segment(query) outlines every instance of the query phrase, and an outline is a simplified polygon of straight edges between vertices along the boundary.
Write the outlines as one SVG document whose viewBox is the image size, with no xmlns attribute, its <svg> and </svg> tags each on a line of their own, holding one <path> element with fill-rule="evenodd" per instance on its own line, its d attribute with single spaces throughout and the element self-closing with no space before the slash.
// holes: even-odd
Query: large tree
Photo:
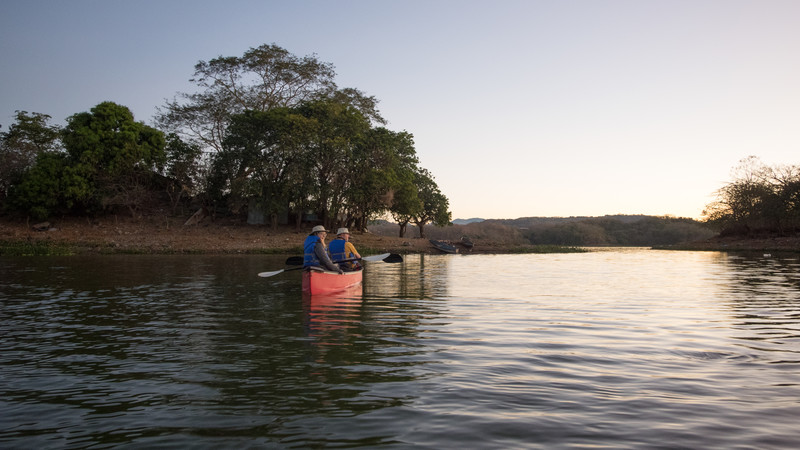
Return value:
<svg viewBox="0 0 800 450">
<path fill-rule="evenodd" d="M 399 226 L 399 237 L 403 238 L 406 234 L 408 225 L 422 209 L 422 202 L 419 197 L 417 189 L 414 183 L 414 173 L 404 179 L 393 193 L 392 204 L 390 211 L 392 216 Z"/>
<path fill-rule="evenodd" d="M 270 216 L 274 225 L 278 213 L 291 212 L 300 217 L 308 208 L 321 215 L 320 219 L 329 227 L 345 226 L 363 231 L 368 220 L 384 212 L 391 206 L 392 194 L 412 177 L 417 163 L 412 136 L 407 132 L 396 133 L 383 128 L 371 128 L 369 119 L 339 96 L 305 102 L 293 108 L 274 108 L 269 111 L 250 111 L 232 116 L 222 150 L 213 156 L 209 191 L 217 194 L 216 199 L 225 202 L 234 213 L 255 202 L 256 206 Z"/>
<path fill-rule="evenodd" d="M 396 195 L 401 192 L 406 182 L 410 180 L 418 162 L 414 147 L 413 136 L 406 132 L 394 132 L 382 127 L 370 129 L 356 150 L 353 165 L 349 168 L 351 180 L 345 193 L 346 199 L 347 227 L 359 230 L 365 229 L 368 221 L 390 209 L 394 203 Z"/>
<path fill-rule="evenodd" d="M 167 136 L 165 149 L 166 155 L 166 163 L 164 167 L 163 174 L 168 180 L 165 187 L 166 192 L 171 201 L 171 208 L 174 213 L 182 200 L 198 194 L 201 181 L 204 174 L 201 162 L 202 151 L 198 145 L 185 142 L 175 132 Z"/>
<path fill-rule="evenodd" d="M 335 227 L 346 215 L 347 191 L 352 184 L 359 182 L 360 174 L 353 170 L 356 165 L 357 151 L 370 129 L 369 120 L 355 108 L 348 104 L 339 102 L 335 99 L 325 99 L 305 103 L 298 108 L 298 112 L 309 120 L 311 125 L 305 147 L 305 156 L 313 162 L 313 172 L 317 182 L 316 208 L 321 214 L 321 219 L 327 227 Z"/>
<path fill-rule="evenodd" d="M 716 227 L 724 234 L 744 234 L 756 231 L 772 231 L 781 233 L 800 229 L 800 166 L 784 166 L 770 167 L 763 164 L 757 157 L 752 156 L 742 160 L 733 170 L 733 181 L 726 184 L 717 191 L 717 199 L 705 207 L 703 214 L 707 222 Z"/>
<path fill-rule="evenodd" d="M 177 99 L 167 102 L 155 118 L 162 129 L 178 133 L 184 138 L 216 151 L 222 150 L 228 124 L 232 116 L 247 111 L 268 111 L 274 108 L 292 107 L 314 99 L 336 97 L 341 102 L 345 101 L 361 110 L 366 116 L 378 121 L 383 121 L 376 109 L 376 100 L 355 89 L 345 89 L 338 91 L 334 81 L 335 73 L 332 64 L 319 61 L 315 55 L 299 57 L 274 44 L 270 45 L 265 44 L 248 50 L 241 56 L 221 56 L 209 61 L 200 61 L 195 67 L 194 77 L 190 80 L 200 88 L 200 93 L 180 93 Z"/>
<path fill-rule="evenodd" d="M 102 102 L 87 112 L 78 113 L 68 118 L 62 139 L 67 156 L 61 178 L 61 193 L 67 207 L 75 207 L 87 211 L 94 211 L 114 206 L 125 206 L 134 214 L 149 192 L 149 184 L 154 173 L 163 171 L 165 160 L 165 139 L 162 132 L 135 120 L 132 113 L 127 107 L 111 102 Z"/>
<path fill-rule="evenodd" d="M 0 133 L 0 203 L 6 197 L 11 187 L 20 182 L 24 173 L 33 166 L 38 156 L 46 152 L 52 152 L 60 150 L 60 127 L 47 124 L 51 117 L 45 114 L 37 113 L 29 113 L 25 111 L 16 111 L 15 122 L 9 127 L 8 131 Z"/>
<path fill-rule="evenodd" d="M 308 120 L 290 108 L 282 107 L 264 111 L 247 111 L 232 117 L 222 151 L 212 157 L 212 184 L 211 191 L 220 194 L 218 198 L 227 200 L 228 207 L 233 211 L 237 211 L 254 200 L 259 207 L 270 217 L 273 227 L 277 226 L 277 218 L 279 213 L 287 209 L 292 195 L 292 187 L 297 185 L 297 180 L 291 179 L 299 174 L 308 123 Z"/>
<path fill-rule="evenodd" d="M 413 217 L 413 221 L 418 227 L 421 238 L 425 238 L 424 226 L 429 223 L 442 227 L 451 225 L 452 216 L 449 210 L 449 202 L 446 196 L 442 194 L 432 175 L 425 169 L 420 168 L 417 173 L 416 180 L 416 184 L 418 192 L 418 196 L 422 204 L 420 209 Z"/>
<path fill-rule="evenodd" d="M 45 220 L 52 214 L 59 212 L 68 212 L 70 205 L 66 198 L 64 190 L 65 178 L 65 170 L 68 165 L 66 153 L 46 152 L 38 156 L 36 162 L 30 169 L 26 171 L 20 182 L 12 187 L 9 194 L 9 206 L 14 210 L 24 213 L 37 220 Z"/>
</svg>

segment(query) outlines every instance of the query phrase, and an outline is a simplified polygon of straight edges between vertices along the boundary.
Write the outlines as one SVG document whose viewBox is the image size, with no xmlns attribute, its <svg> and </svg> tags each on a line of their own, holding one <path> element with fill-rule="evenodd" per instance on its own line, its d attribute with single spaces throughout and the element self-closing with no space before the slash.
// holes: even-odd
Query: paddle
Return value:
<svg viewBox="0 0 800 450">
<path fill-rule="evenodd" d="M 381 261 L 389 263 L 403 262 L 402 255 L 391 253 L 382 254 L 351 259 L 340 261 L 337 263 L 356 261 L 367 261 L 372 262 Z M 287 271 L 298 270 L 302 269 L 304 267 L 295 267 L 293 268 L 285 269 L 269 272 L 264 272 L 258 273 L 258 277 L 270 277 Z M 287 265 L 303 265 L 303 257 L 289 257 L 286 262 Z"/>
<path fill-rule="evenodd" d="M 363 257 L 359 260 L 370 261 L 381 261 L 391 263 L 402 262 L 403 260 L 401 255 L 392 253 L 386 253 L 382 254 L 376 255 L 371 256 Z M 288 265 L 302 265 L 304 262 L 303 257 L 296 256 L 288 257 L 284 264 Z M 356 258 L 357 259 L 349 259 L 340 262 L 353 261 L 357 261 L 360 259 Z"/>
</svg>

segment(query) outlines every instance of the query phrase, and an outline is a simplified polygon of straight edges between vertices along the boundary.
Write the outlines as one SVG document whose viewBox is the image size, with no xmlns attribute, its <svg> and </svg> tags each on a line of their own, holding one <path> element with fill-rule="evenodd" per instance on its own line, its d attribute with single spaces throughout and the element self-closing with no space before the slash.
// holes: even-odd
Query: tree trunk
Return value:
<svg viewBox="0 0 800 450">
<path fill-rule="evenodd" d="M 296 214 L 296 230 L 299 231 L 300 231 L 302 227 L 302 223 L 303 215 L 302 211 L 301 211 Z"/>
</svg>

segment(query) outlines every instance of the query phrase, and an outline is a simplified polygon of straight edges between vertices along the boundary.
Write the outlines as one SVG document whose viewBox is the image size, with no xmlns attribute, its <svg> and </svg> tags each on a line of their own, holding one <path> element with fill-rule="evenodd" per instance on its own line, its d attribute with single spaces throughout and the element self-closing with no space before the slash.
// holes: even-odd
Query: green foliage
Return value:
<svg viewBox="0 0 800 450">
<path fill-rule="evenodd" d="M 14 210 L 26 211 L 36 220 L 43 220 L 53 213 L 58 212 L 63 212 L 67 209 L 64 186 L 69 180 L 63 175 L 67 164 L 67 155 L 60 153 L 42 153 L 37 159 L 36 164 L 27 171 L 21 182 L 12 188 L 9 198 L 10 205 Z"/>
<path fill-rule="evenodd" d="M 7 196 L 12 187 L 20 183 L 25 172 L 33 166 L 38 156 L 44 153 L 58 151 L 60 147 L 60 127 L 48 125 L 49 115 L 37 113 L 29 113 L 25 111 L 16 111 L 16 121 L 9 128 L 7 132 L 0 133 L 0 202 Z"/>
<path fill-rule="evenodd" d="M 133 115 L 128 108 L 111 102 L 103 102 L 94 107 L 91 111 L 75 114 L 69 118 L 63 136 L 64 147 L 74 162 L 94 168 L 97 172 L 102 171 L 113 175 L 124 174 L 136 169 L 153 170 L 163 167 L 166 157 L 165 150 L 165 139 L 163 133 L 140 122 L 134 121 Z"/>
<path fill-rule="evenodd" d="M 225 206 L 235 214 L 252 204 L 274 220 L 280 212 L 292 212 L 300 220 L 305 211 L 314 210 L 329 227 L 336 222 L 363 230 L 368 220 L 391 208 L 410 219 L 412 211 L 422 223 L 450 220 L 441 209 L 442 196 L 436 197 L 428 184 L 416 184 L 417 162 L 411 135 L 372 127 L 372 123 L 385 124 L 377 108 L 377 100 L 354 88 L 338 89 L 333 80 L 335 73 L 332 65 L 318 60 L 315 56 L 298 57 L 273 44 L 250 49 L 241 56 L 221 57 L 196 64 L 193 80 L 201 92 L 180 95 L 181 99 L 167 103 L 156 119 L 160 126 L 205 149 L 213 149 L 205 189 L 206 198 L 212 203 Z M 429 209 L 438 204 L 439 211 L 426 211 L 416 193 L 426 189 Z"/>
<path fill-rule="evenodd" d="M 393 202 L 390 210 L 393 218 L 400 225 L 399 237 L 405 237 L 408 225 L 422 210 L 423 204 L 420 198 L 417 187 L 414 182 L 414 173 L 403 174 L 405 175 L 400 178 L 395 191 L 393 193 Z"/>
<path fill-rule="evenodd" d="M 424 173 L 418 167 L 412 136 L 406 132 L 396 133 L 384 128 L 372 128 L 369 119 L 349 103 L 343 103 L 340 95 L 302 103 L 292 108 L 274 108 L 268 111 L 248 111 L 231 117 L 221 151 L 213 155 L 209 181 L 209 191 L 217 202 L 224 202 L 231 211 L 236 212 L 252 202 L 275 221 L 277 214 L 289 208 L 298 216 L 308 209 L 315 210 L 328 227 L 342 225 L 362 230 L 369 220 L 391 208 L 397 198 L 419 198 L 420 188 L 426 188 L 431 202 L 436 202 L 438 189 L 430 176 L 426 174 L 425 183 L 418 183 L 417 172 Z M 418 212 L 422 212 L 423 201 L 417 200 Z"/>
<path fill-rule="evenodd" d="M 303 143 L 303 153 L 311 163 L 312 176 L 317 184 L 313 194 L 315 209 L 321 213 L 322 220 L 329 226 L 333 226 L 335 219 L 347 214 L 348 204 L 347 192 L 351 185 L 360 182 L 360 175 L 352 170 L 357 164 L 358 151 L 370 129 L 370 121 L 355 108 L 334 98 L 306 102 L 297 108 L 297 112 L 308 120 L 306 139 Z"/>
<path fill-rule="evenodd" d="M 111 102 L 102 102 L 87 112 L 75 114 L 69 118 L 63 134 L 64 146 L 70 158 L 68 167 L 64 172 L 64 195 L 68 206 L 81 208 L 87 211 L 99 210 L 114 205 L 126 206 L 133 214 L 139 206 L 148 181 L 154 172 L 163 170 L 166 159 L 164 133 L 136 121 L 128 108 Z"/>
<path fill-rule="evenodd" d="M 364 230 L 367 222 L 393 206 L 396 202 L 401 201 L 404 194 L 397 196 L 399 192 L 413 189 L 413 174 L 418 162 L 414 149 L 413 136 L 406 132 L 395 133 L 385 128 L 380 127 L 368 130 L 364 140 L 356 147 L 352 164 L 349 169 L 350 173 L 359 174 L 359 177 L 350 181 L 345 196 L 347 200 L 348 214 L 352 220 L 346 226 Z"/>
<path fill-rule="evenodd" d="M 181 101 L 169 102 L 156 119 L 170 135 L 135 121 L 130 109 L 112 102 L 102 102 L 89 111 L 71 115 L 63 131 L 46 127 L 47 116 L 19 114 L 19 125 L 4 135 L 4 149 L 11 148 L 12 138 L 27 129 L 27 140 L 15 139 L 13 143 L 28 142 L 30 148 L 46 149 L 53 136 L 60 136 L 64 151 L 57 156 L 41 154 L 36 163 L 29 157 L 6 186 L 14 188 L 13 208 L 41 219 L 55 213 L 94 213 L 126 206 L 134 216 L 152 196 L 168 194 L 173 211 L 190 195 L 217 212 L 224 206 L 234 215 L 253 205 L 277 223 L 277 216 L 294 215 L 299 226 L 305 212 L 314 211 L 328 227 L 343 226 L 363 230 L 369 220 L 391 211 L 423 228 L 426 223 L 449 224 L 448 202 L 428 172 L 418 166 L 412 134 L 372 126 L 385 123 L 377 108 L 377 100 L 354 88 L 337 89 L 332 65 L 320 61 L 313 55 L 300 58 L 273 44 L 250 49 L 240 57 L 221 57 L 196 64 L 193 81 L 201 88 L 199 93 L 181 95 Z"/>
<path fill-rule="evenodd" d="M 421 208 L 414 213 L 412 221 L 416 224 L 419 230 L 421 239 L 426 237 L 424 228 L 427 223 L 432 223 L 440 227 L 450 225 L 452 218 L 447 197 L 442 194 L 432 176 L 427 170 L 421 168 L 416 172 L 415 182 L 418 197 L 421 203 Z"/>
<path fill-rule="evenodd" d="M 124 205 L 133 211 L 142 200 L 142 194 L 149 179 L 156 170 L 162 169 L 166 160 L 164 136 L 162 132 L 135 121 L 129 109 L 111 102 L 102 102 L 89 112 L 79 113 L 70 117 L 62 133 L 62 140 L 66 153 L 45 152 L 40 154 L 34 166 L 27 170 L 12 193 L 10 203 L 16 209 L 41 220 L 56 212 L 66 212 L 70 210 L 93 211 L 112 205 Z"/>
<path fill-rule="evenodd" d="M 336 90 L 333 80 L 335 73 L 332 65 L 318 60 L 314 55 L 299 58 L 279 46 L 266 44 L 248 50 L 241 56 L 218 57 L 209 61 L 200 61 L 195 67 L 194 76 L 191 80 L 203 91 L 193 94 L 179 94 L 184 102 L 174 101 L 168 102 L 156 118 L 162 129 L 177 133 L 188 140 L 222 152 L 226 127 L 232 116 L 247 111 L 267 111 L 274 108 L 295 106 L 304 101 L 308 101 Z"/>
<path fill-rule="evenodd" d="M 300 218 L 305 210 L 315 210 L 328 225 L 338 220 L 362 228 L 369 219 L 391 207 L 391 193 L 399 189 L 402 167 L 410 158 L 417 164 L 410 134 L 373 130 L 372 123 L 385 124 L 377 108 L 377 100 L 354 88 L 338 89 L 334 81 L 335 73 L 332 64 L 319 61 L 315 55 L 299 57 L 274 44 L 249 49 L 241 56 L 220 57 L 196 64 L 193 80 L 201 90 L 197 93 L 180 95 L 181 99 L 167 103 L 156 118 L 160 126 L 207 150 L 212 150 L 205 188 L 206 198 L 212 203 L 226 206 L 229 211 L 237 213 L 248 205 L 254 205 L 275 220 L 278 213 L 288 209 Z"/>
<path fill-rule="evenodd" d="M 291 186 L 296 182 L 290 178 L 298 172 L 298 168 L 304 155 L 303 150 L 305 131 L 308 121 L 296 112 L 288 108 L 275 108 L 269 111 L 247 111 L 232 117 L 223 146 L 223 150 L 212 156 L 211 179 L 212 192 L 217 193 L 217 200 L 222 200 L 223 194 L 231 210 L 238 210 L 252 199 L 269 215 L 274 217 L 288 204 L 291 194 Z"/>
<path fill-rule="evenodd" d="M 173 213 L 183 198 L 198 194 L 202 175 L 200 160 L 202 152 L 198 145 L 186 143 L 177 135 L 173 133 L 166 137 L 165 156 L 166 161 L 163 174 L 169 179 L 165 187 L 167 194 L 170 198 Z"/>
</svg>

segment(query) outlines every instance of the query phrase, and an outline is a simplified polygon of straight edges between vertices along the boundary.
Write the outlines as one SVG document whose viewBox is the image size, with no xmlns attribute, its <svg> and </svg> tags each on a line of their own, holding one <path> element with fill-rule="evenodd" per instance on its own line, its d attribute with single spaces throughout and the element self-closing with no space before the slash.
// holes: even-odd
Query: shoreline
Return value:
<svg viewBox="0 0 800 450">
<path fill-rule="evenodd" d="M 228 220 L 206 221 L 196 225 L 184 226 L 185 218 L 169 217 L 164 216 L 135 219 L 111 216 L 102 218 L 65 218 L 51 223 L 33 224 L 0 217 L 0 255 L 29 254 L 284 254 L 302 254 L 302 243 L 308 233 L 287 226 L 274 230 L 266 226 L 249 224 Z M 353 232 L 350 239 L 362 255 L 385 253 L 412 254 L 438 254 L 442 252 L 433 248 L 427 239 L 389 236 L 368 233 Z M 531 245 L 510 244 L 482 238 L 473 250 L 465 253 L 483 254 L 544 252 L 548 250 Z"/>
<path fill-rule="evenodd" d="M 673 245 L 654 247 L 654 249 L 673 250 L 702 251 L 743 252 L 769 252 L 800 253 L 800 236 L 778 236 L 756 237 L 741 238 L 735 237 L 717 237 L 719 236 L 700 241 Z"/>
<path fill-rule="evenodd" d="M 100 218 L 65 218 L 53 223 L 32 224 L 0 217 L 0 255 L 33 254 L 293 254 L 302 253 L 302 243 L 307 234 L 287 226 L 274 231 L 270 227 L 225 220 L 207 221 L 196 225 L 184 226 L 185 218 L 161 216 L 135 219 L 113 216 Z M 789 237 L 727 238 L 714 237 L 703 241 L 653 247 L 657 250 L 715 251 L 738 252 L 800 252 L 800 236 Z M 363 255 L 383 253 L 414 254 L 441 254 L 427 239 L 390 236 L 353 232 L 351 240 Z M 586 247 L 564 246 L 541 246 L 505 242 L 475 237 L 472 251 L 461 248 L 459 254 L 493 254 L 548 253 L 585 251 Z"/>
</svg>

